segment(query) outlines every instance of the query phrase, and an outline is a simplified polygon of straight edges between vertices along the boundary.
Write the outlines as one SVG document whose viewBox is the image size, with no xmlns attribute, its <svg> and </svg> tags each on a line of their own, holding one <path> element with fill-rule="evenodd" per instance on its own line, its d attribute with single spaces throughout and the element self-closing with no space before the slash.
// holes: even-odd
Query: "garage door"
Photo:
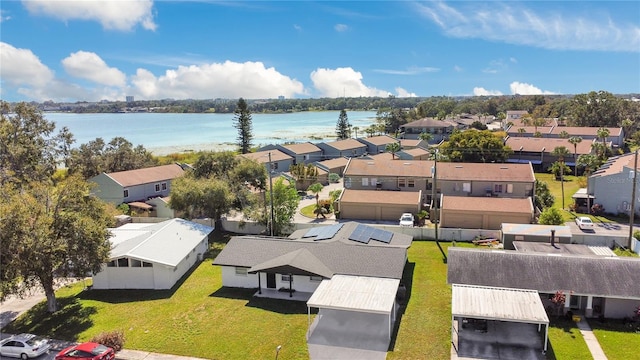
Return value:
<svg viewBox="0 0 640 360">
<path fill-rule="evenodd" d="M 372 220 L 376 220 L 376 216 L 377 206 L 366 206 L 350 204 L 341 203 L 341 217 L 345 219 L 353 219 Z"/>
<path fill-rule="evenodd" d="M 483 224 L 482 214 L 479 215 L 475 214 L 464 214 L 446 211 L 447 210 L 443 210 L 443 217 L 441 225 L 443 227 L 457 227 L 462 228 L 481 229 Z"/>
</svg>

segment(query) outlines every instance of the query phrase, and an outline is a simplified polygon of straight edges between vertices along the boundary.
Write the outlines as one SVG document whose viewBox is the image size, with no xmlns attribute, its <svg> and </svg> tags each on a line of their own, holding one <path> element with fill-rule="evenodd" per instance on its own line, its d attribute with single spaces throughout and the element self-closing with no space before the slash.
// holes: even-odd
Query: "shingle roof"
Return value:
<svg viewBox="0 0 640 360">
<path fill-rule="evenodd" d="M 323 143 L 326 145 L 334 148 L 341 151 L 353 149 L 364 148 L 366 148 L 366 145 L 357 140 L 353 139 L 344 139 L 346 140 L 341 140 L 330 142 Z"/>
<path fill-rule="evenodd" d="M 601 127 L 577 127 L 559 126 L 555 126 L 549 134 L 558 134 L 565 130 L 570 136 L 593 136 L 597 137 L 598 131 Z M 622 133 L 623 129 L 620 127 L 604 127 L 609 130 L 610 134 L 609 136 L 618 136 Z"/>
<path fill-rule="evenodd" d="M 321 152 L 322 150 L 312 143 L 307 142 L 305 143 L 291 144 L 281 145 L 296 154 L 306 154 L 316 152 Z"/>
<path fill-rule="evenodd" d="M 413 177 L 431 177 L 431 168 L 434 162 L 429 160 L 401 160 L 397 158 L 394 160 L 381 158 L 376 156 L 375 159 L 352 159 L 345 171 L 345 176 L 390 176 Z"/>
<path fill-rule="evenodd" d="M 111 259 L 129 257 L 144 261 L 158 263 L 170 266 L 176 266 L 214 229 L 207 226 L 181 219 L 176 218 L 159 223 L 139 225 L 140 224 L 127 224 L 120 228 L 110 229 L 113 235 L 110 240 L 113 246 L 110 256 Z"/>
<path fill-rule="evenodd" d="M 524 137 L 509 137 L 506 142 L 505 145 L 509 146 L 514 152 L 510 157 L 518 157 L 520 146 L 524 152 L 541 152 L 543 148 L 545 153 L 552 153 L 556 147 L 564 146 L 569 150 L 571 158 L 574 153 L 574 145 L 570 143 L 568 139 L 556 138 L 546 138 Z M 577 155 L 586 154 L 590 154 L 592 150 L 591 146 L 595 140 L 588 140 L 584 139 L 579 143 L 577 145 Z"/>
<path fill-rule="evenodd" d="M 269 162 L 269 154 L 271 154 L 271 161 L 273 162 L 293 159 L 291 156 L 281 151 L 276 149 L 271 149 L 273 150 L 268 150 L 250 153 L 242 154 L 240 156 L 256 161 L 262 164 Z"/>
<path fill-rule="evenodd" d="M 439 162 L 437 166 L 437 180 L 453 180 L 490 181 L 535 182 L 535 177 L 531 164 L 493 163 L 465 163 Z"/>
<path fill-rule="evenodd" d="M 510 136 L 516 136 L 520 134 L 519 129 L 525 129 L 524 133 L 527 134 L 533 134 L 537 131 L 536 130 L 542 134 L 550 134 L 553 128 L 552 126 L 538 126 L 537 128 L 533 126 L 518 126 L 514 125 L 509 128 L 507 132 Z"/>
<path fill-rule="evenodd" d="M 640 286 L 638 286 L 637 277 L 640 272 L 640 259 L 636 258 L 549 254 L 528 252 L 479 250 L 458 248 L 452 247 L 448 253 L 448 283 L 530 289 L 551 294 L 559 290 L 570 291 L 576 294 L 640 299 Z"/>
<path fill-rule="evenodd" d="M 632 153 L 622 155 L 609 158 L 599 169 L 591 175 L 595 177 L 617 174 L 622 172 L 623 168 L 627 167 L 632 170 L 634 166 L 634 154 Z M 640 163 L 639 161 L 638 169 L 640 169 Z"/>
<path fill-rule="evenodd" d="M 427 150 L 422 148 L 410 148 L 412 149 L 402 150 L 402 151 L 407 154 L 411 155 L 415 157 L 420 156 L 428 155 L 431 153 Z"/>
<path fill-rule="evenodd" d="M 424 118 L 422 119 L 416 120 L 408 123 L 401 126 L 401 128 L 440 128 L 455 127 L 457 124 L 444 120 L 439 120 L 432 118 Z"/>
<path fill-rule="evenodd" d="M 379 146 L 397 142 L 398 142 L 398 140 L 394 138 L 387 135 L 380 135 L 382 136 L 377 136 L 362 138 L 358 140 L 363 141 Z"/>
<path fill-rule="evenodd" d="M 151 183 L 171 180 L 183 175 L 184 171 L 180 165 L 174 164 L 165 165 L 140 169 L 117 172 L 109 173 L 105 173 L 105 174 L 123 187 L 126 187 Z"/>
<path fill-rule="evenodd" d="M 533 205 L 530 198 L 515 198 L 493 197 L 481 197 L 459 196 L 442 196 L 442 210 L 452 210 L 470 212 L 476 213 L 481 212 L 504 213 L 522 213 L 533 214 Z"/>
<path fill-rule="evenodd" d="M 380 204 L 384 204 L 388 205 L 395 204 L 408 205 L 406 204 L 416 205 L 420 203 L 420 192 L 416 191 L 400 191 L 378 190 L 360 190 L 344 189 L 343 193 L 340 200 L 341 203 L 357 203 Z"/>
<path fill-rule="evenodd" d="M 348 158 L 342 157 L 338 157 L 336 158 L 335 158 L 318 162 L 317 163 L 329 169 L 332 169 L 340 167 L 346 166 L 349 160 Z"/>
<path fill-rule="evenodd" d="M 333 276 L 333 272 L 329 269 L 316 257 L 308 250 L 303 248 L 297 250 L 284 254 L 280 256 L 255 265 L 250 268 L 248 272 L 255 273 L 261 271 L 269 270 L 285 274 L 289 272 L 288 268 L 298 272 L 302 271 L 307 273 L 307 275 L 319 275 L 329 279 Z"/>
</svg>

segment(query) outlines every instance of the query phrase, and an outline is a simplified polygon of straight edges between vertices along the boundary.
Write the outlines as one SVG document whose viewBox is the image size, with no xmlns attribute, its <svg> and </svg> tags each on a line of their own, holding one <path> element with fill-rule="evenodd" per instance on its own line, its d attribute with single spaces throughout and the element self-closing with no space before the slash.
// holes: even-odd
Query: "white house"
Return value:
<svg viewBox="0 0 640 360">
<path fill-rule="evenodd" d="M 185 220 L 176 218 L 159 223 L 130 223 L 114 229 L 110 229 L 112 248 L 109 262 L 103 266 L 102 271 L 93 275 L 93 289 L 171 289 L 178 281 L 191 267 L 202 259 L 202 255 L 208 250 L 208 237 L 214 228 Z"/>
</svg>

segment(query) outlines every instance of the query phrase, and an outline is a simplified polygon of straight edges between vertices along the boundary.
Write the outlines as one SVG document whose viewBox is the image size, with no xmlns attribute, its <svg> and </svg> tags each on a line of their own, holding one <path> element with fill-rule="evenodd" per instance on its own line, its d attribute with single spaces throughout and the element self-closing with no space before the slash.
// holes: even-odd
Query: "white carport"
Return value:
<svg viewBox="0 0 640 360">
<path fill-rule="evenodd" d="M 389 340 L 391 337 L 393 320 L 395 320 L 395 300 L 400 281 L 399 279 L 382 278 L 359 276 L 339 275 L 335 275 L 329 280 L 323 280 L 311 297 L 307 302 L 308 312 L 308 324 L 311 329 L 310 310 L 312 308 L 338 310 L 382 314 L 387 315 L 389 329 L 388 334 Z"/>
<path fill-rule="evenodd" d="M 547 351 L 549 320 L 547 314 L 537 291 L 533 290 L 491 287 L 468 285 L 452 284 L 452 344 L 455 330 L 454 324 L 456 318 L 468 318 L 532 324 L 537 324 L 540 332 L 540 325 L 546 324 L 544 340 L 543 351 Z"/>
</svg>

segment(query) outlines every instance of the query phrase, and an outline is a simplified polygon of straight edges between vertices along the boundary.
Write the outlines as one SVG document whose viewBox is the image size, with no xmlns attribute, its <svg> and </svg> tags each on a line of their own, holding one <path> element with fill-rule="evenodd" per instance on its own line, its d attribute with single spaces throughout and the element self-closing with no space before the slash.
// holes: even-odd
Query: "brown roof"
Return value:
<svg viewBox="0 0 640 360">
<path fill-rule="evenodd" d="M 312 143 L 307 142 L 305 143 L 291 144 L 281 145 L 296 154 L 306 154 L 316 152 L 321 152 L 322 150 Z"/>
<path fill-rule="evenodd" d="M 110 173 L 106 173 L 106 175 L 124 187 L 146 184 L 151 183 L 171 180 L 183 175 L 184 171 L 180 165 L 174 164 L 165 165 L 140 169 L 117 172 Z"/>
<path fill-rule="evenodd" d="M 402 139 L 400 140 L 402 148 L 414 148 L 419 146 L 423 141 L 424 140 L 416 139 Z"/>
<path fill-rule="evenodd" d="M 408 154 L 414 156 L 414 157 L 419 156 L 429 155 L 430 153 L 430 152 L 422 148 L 413 148 L 411 149 L 403 150 L 403 152 Z"/>
<path fill-rule="evenodd" d="M 269 152 L 271 155 L 271 160 L 272 162 L 276 161 L 280 161 L 293 159 L 292 157 L 277 149 L 268 150 L 250 153 L 244 154 L 239 155 L 248 159 L 254 160 L 262 164 L 269 162 Z"/>
<path fill-rule="evenodd" d="M 130 206 L 130 207 L 134 207 L 136 208 L 148 210 L 153 208 L 153 206 L 145 203 L 143 202 L 131 202 L 126 204 Z"/>
<path fill-rule="evenodd" d="M 597 134 L 600 127 L 576 127 L 558 126 L 553 128 L 550 134 L 558 134 L 562 132 L 562 131 L 566 131 L 570 136 L 592 136 L 597 137 Z M 611 136 L 618 136 L 622 133 L 623 129 L 620 127 L 606 127 L 609 131 Z"/>
<path fill-rule="evenodd" d="M 432 118 L 424 118 L 422 119 L 416 120 L 403 125 L 400 127 L 407 128 L 405 127 L 416 128 L 414 127 L 421 128 L 439 128 L 437 127 L 443 128 L 454 127 L 457 125 L 445 120 L 439 120 Z"/>
<path fill-rule="evenodd" d="M 337 157 L 339 158 L 335 158 L 318 162 L 318 164 L 319 164 L 327 168 L 332 169 L 340 167 L 346 166 L 349 160 L 348 158 L 342 157 Z"/>
<path fill-rule="evenodd" d="M 516 136 L 520 134 L 521 133 L 517 130 L 521 128 L 525 130 L 524 134 L 535 134 L 536 131 L 536 127 L 532 126 L 518 126 L 514 125 L 507 130 L 507 133 L 512 136 Z M 542 134 L 550 134 L 553 129 L 553 127 L 549 126 L 538 126 L 537 131 L 541 133 Z"/>
<path fill-rule="evenodd" d="M 634 159 L 635 155 L 632 153 L 626 154 L 609 158 L 597 171 L 593 173 L 593 176 L 603 176 L 621 173 L 623 168 L 627 167 L 633 170 L 634 164 Z M 640 169 L 640 163 L 639 161 L 638 169 Z"/>
<path fill-rule="evenodd" d="M 341 151 L 359 148 L 366 148 L 366 145 L 354 139 L 347 139 L 343 140 L 340 140 L 332 142 L 329 142 L 325 143 L 325 144 L 334 148 Z"/>
<path fill-rule="evenodd" d="M 384 145 L 396 142 L 398 142 L 398 140 L 390 136 L 386 135 L 382 135 L 380 136 L 376 136 L 363 138 L 360 140 L 366 141 L 374 145 Z"/>
<path fill-rule="evenodd" d="M 500 181 L 523 182 L 535 182 L 535 177 L 531 164 L 495 163 L 466 163 L 438 162 L 437 169 L 437 180 L 459 180 L 482 181 Z M 417 161 L 420 162 L 427 162 L 425 161 Z"/>
<path fill-rule="evenodd" d="M 541 152 L 544 147 L 546 153 L 551 153 L 556 147 L 565 146 L 573 156 L 574 150 L 574 145 L 569 142 L 568 139 L 556 138 L 514 137 L 509 137 L 506 142 L 505 145 L 509 146 L 514 152 L 513 157 L 517 156 L 521 146 L 523 152 Z M 583 139 L 580 143 L 577 144 L 577 154 L 590 154 L 592 149 L 591 146 L 594 140 Z"/>
<path fill-rule="evenodd" d="M 404 191 L 372 190 L 360 190 L 344 189 L 340 201 L 342 203 L 355 203 L 378 204 L 403 204 L 401 205 L 410 204 L 415 205 L 419 204 L 421 200 L 420 196 L 420 192 Z"/>
<path fill-rule="evenodd" d="M 448 210 L 465 211 L 477 213 L 480 212 L 505 213 L 520 213 L 533 214 L 533 206 L 530 198 L 512 198 L 490 197 L 449 196 L 442 195 L 442 210 Z"/>
<path fill-rule="evenodd" d="M 372 159 L 352 159 L 345 170 L 344 176 L 392 176 L 415 177 L 431 177 L 431 168 L 433 165 L 433 161 L 427 160 L 401 160 L 397 158 L 395 160 L 387 159 L 381 159 L 379 155 Z"/>
</svg>

